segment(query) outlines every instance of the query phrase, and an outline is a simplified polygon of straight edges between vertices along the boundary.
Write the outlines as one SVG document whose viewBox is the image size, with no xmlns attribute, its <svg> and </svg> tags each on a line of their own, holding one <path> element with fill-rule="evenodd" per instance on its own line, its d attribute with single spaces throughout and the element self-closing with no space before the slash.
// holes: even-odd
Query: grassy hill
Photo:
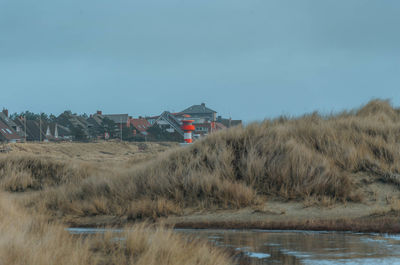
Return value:
<svg viewBox="0 0 400 265">
<path fill-rule="evenodd" d="M 280 118 L 234 128 L 216 133 L 188 147 L 174 148 L 144 162 L 130 166 L 112 168 L 105 172 L 99 172 L 73 182 L 49 189 L 40 194 L 40 207 L 61 215 L 91 216 L 96 215 L 107 215 L 126 216 L 132 220 L 150 217 L 155 218 L 172 214 L 182 214 L 185 209 L 235 209 L 262 204 L 270 200 L 297 201 L 306 200 L 340 202 L 361 202 L 369 196 L 365 188 L 369 184 L 377 182 L 397 186 L 400 182 L 400 144 L 400 111 L 394 108 L 386 101 L 374 100 L 361 108 L 333 115 L 324 116 L 314 113 L 297 118 Z"/>
</svg>

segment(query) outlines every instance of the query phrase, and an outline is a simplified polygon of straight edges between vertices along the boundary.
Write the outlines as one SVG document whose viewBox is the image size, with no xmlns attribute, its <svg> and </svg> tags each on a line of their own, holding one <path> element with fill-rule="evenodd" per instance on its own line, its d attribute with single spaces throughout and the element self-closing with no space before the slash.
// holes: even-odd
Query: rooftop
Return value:
<svg viewBox="0 0 400 265">
<path fill-rule="evenodd" d="M 5 139 L 9 141 L 12 140 L 18 140 L 22 138 L 15 132 L 15 131 L 10 128 L 4 123 L 1 120 L 0 122 L 0 133 Z"/>
<path fill-rule="evenodd" d="M 140 118 L 138 119 L 130 119 L 130 123 L 138 130 L 141 132 L 143 132 L 147 130 L 151 125 L 146 119 Z"/>
<path fill-rule="evenodd" d="M 207 107 L 206 107 L 205 103 L 203 103 L 199 105 L 194 105 L 182 111 L 182 113 L 187 114 L 196 114 L 211 113 L 215 113 L 217 112 L 213 110 Z"/>
<path fill-rule="evenodd" d="M 103 116 L 111 120 L 115 123 L 127 123 L 129 119 L 129 115 L 127 114 L 103 114 Z"/>
</svg>

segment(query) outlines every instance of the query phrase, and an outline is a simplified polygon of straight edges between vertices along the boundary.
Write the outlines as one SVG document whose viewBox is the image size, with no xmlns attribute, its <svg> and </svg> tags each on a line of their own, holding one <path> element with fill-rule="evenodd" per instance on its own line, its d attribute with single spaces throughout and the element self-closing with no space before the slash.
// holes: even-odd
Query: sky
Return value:
<svg viewBox="0 0 400 265">
<path fill-rule="evenodd" d="M 395 106 L 400 105 L 400 1 L 396 0 L 166 0 L 0 0 L 0 107 L 8 108 L 12 112 L 30 111 L 59 114 L 65 110 L 89 114 L 101 110 L 105 113 L 128 113 L 133 116 L 156 115 L 165 110 L 176 112 L 203 102 L 223 116 L 252 121 L 284 115 L 295 116 L 315 111 L 329 113 L 357 107 L 375 98 L 390 99 Z"/>
</svg>

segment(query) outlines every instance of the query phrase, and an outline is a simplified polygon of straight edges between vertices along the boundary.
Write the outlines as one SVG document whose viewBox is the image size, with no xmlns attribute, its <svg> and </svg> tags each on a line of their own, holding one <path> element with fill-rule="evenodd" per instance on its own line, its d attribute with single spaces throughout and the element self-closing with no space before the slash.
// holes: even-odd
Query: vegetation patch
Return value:
<svg viewBox="0 0 400 265">
<path fill-rule="evenodd" d="M 303 201 L 305 206 L 320 205 L 330 207 L 338 202 L 363 202 L 365 194 L 362 190 L 366 180 L 370 183 L 377 182 L 398 187 L 400 170 L 400 111 L 392 107 L 388 102 L 375 100 L 369 103 L 362 108 L 325 117 L 315 113 L 291 119 L 283 117 L 217 132 L 189 146 L 174 148 L 141 162 L 107 167 L 107 170 L 90 174 L 78 164 L 67 165 L 44 160 L 7 158 L 3 159 L 2 174 L 4 180 L 5 172 L 17 172 L 3 186 L 12 191 L 32 187 L 39 189 L 45 185 L 54 187 L 45 190 L 31 200 L 36 207 L 57 216 L 76 216 L 80 217 L 101 215 L 122 216 L 131 220 L 154 219 L 171 215 L 180 215 L 186 210 L 238 209 L 251 206 L 256 207 L 269 199 L 289 201 Z M 14 181 L 19 185 L 11 185 Z"/>
<path fill-rule="evenodd" d="M 47 219 L 27 213 L 16 205 L 4 195 L 0 193 L 0 232 L 2 236 L 0 242 L 0 264 L 14 265 L 29 264 L 52 265 L 56 264 L 61 265 L 71 264 L 78 265 L 98 265 L 109 264 L 132 265 L 227 265 L 233 263 L 229 254 L 218 248 L 213 247 L 207 242 L 175 234 L 173 231 L 162 226 L 151 226 L 145 223 L 127 227 L 117 236 L 121 239 L 116 240 L 117 235 L 110 232 L 103 235 L 95 235 L 83 237 L 71 235 L 62 225 L 49 223 Z"/>
<path fill-rule="evenodd" d="M 0 157 L 0 185 L 4 190 L 18 192 L 29 190 L 40 190 L 45 187 L 56 186 L 63 184 L 74 183 L 80 182 L 92 173 L 93 169 L 89 164 L 80 163 L 70 164 L 58 161 L 49 157 L 20 156 L 16 155 L 10 155 L 5 157 Z"/>
</svg>

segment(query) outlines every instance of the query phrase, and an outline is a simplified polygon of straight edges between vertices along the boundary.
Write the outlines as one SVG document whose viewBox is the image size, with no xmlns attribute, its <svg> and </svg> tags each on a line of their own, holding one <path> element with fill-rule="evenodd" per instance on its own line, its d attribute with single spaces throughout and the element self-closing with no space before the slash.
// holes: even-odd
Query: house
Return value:
<svg viewBox="0 0 400 265">
<path fill-rule="evenodd" d="M 151 127 L 151 124 L 145 119 L 141 117 L 137 118 L 139 119 L 130 119 L 130 125 L 134 135 L 138 134 L 147 135 L 147 129 Z"/>
<path fill-rule="evenodd" d="M 226 127 L 229 128 L 235 126 L 242 125 L 242 120 L 232 120 L 231 118 L 227 119 L 223 118 L 220 116 L 218 116 L 217 121 L 217 122 L 222 124 Z"/>
<path fill-rule="evenodd" d="M 89 125 L 85 117 L 70 113 L 72 112 L 70 111 L 65 111 L 57 117 L 56 122 L 57 124 L 65 127 L 69 129 L 70 130 L 74 140 L 78 140 L 83 141 L 89 139 Z"/>
<path fill-rule="evenodd" d="M 120 138 L 120 137 L 124 139 L 131 138 L 132 134 L 129 130 L 130 126 L 130 118 L 128 114 L 104 114 L 103 115 L 101 111 L 98 111 L 98 114 L 102 115 L 104 117 L 103 124 L 105 120 L 106 121 L 111 125 L 111 123 L 115 124 L 116 126 L 109 132 L 110 136 L 110 138 Z M 121 136 L 126 136 L 124 137 Z"/>
<path fill-rule="evenodd" d="M 153 123 L 151 127 L 147 129 L 148 134 L 150 140 L 161 141 L 177 141 L 182 142 L 183 140 L 184 133 L 181 128 L 181 122 L 173 115 L 169 111 L 164 111 Z"/>
<path fill-rule="evenodd" d="M 219 130 L 227 128 L 227 126 L 220 122 L 216 122 L 216 116 L 217 112 L 207 107 L 205 103 L 198 105 L 194 105 L 180 112 L 176 113 L 171 113 L 166 111 L 158 116 L 146 117 L 146 120 L 153 126 L 147 130 L 149 134 L 156 135 L 155 140 L 161 140 L 161 138 L 169 138 L 167 133 L 176 133 L 176 136 L 180 135 L 183 137 L 183 131 L 181 130 L 182 120 L 188 119 L 193 120 L 193 124 L 196 129 L 193 133 L 194 138 L 198 138 L 202 137 Z M 182 138 L 178 136 L 174 140 Z M 157 132 L 154 128 L 158 128 Z"/>
<path fill-rule="evenodd" d="M 161 115 L 156 115 L 158 116 L 153 116 L 145 117 L 145 119 L 150 123 L 148 124 L 153 125 L 157 120 L 160 116 Z"/>
<path fill-rule="evenodd" d="M 23 136 L 24 136 L 23 132 L 21 127 L 19 126 L 11 119 L 9 117 L 8 109 L 3 109 L 1 113 L 0 111 L 0 121 L 1 121 L 5 124 L 10 128 L 14 130 L 18 135 Z"/>
<path fill-rule="evenodd" d="M 210 134 L 219 130 L 226 129 L 226 126 L 218 122 L 207 122 L 205 123 L 200 123 L 194 124 L 195 126 L 194 137 L 197 138 Z"/>
<path fill-rule="evenodd" d="M 182 137 L 184 133 L 181 128 L 181 122 L 173 115 L 169 112 L 168 111 L 164 111 L 155 122 L 153 125 L 154 127 L 155 125 L 170 133 L 172 133 L 176 132 L 182 135 Z"/>
<path fill-rule="evenodd" d="M 104 114 L 99 109 L 95 114 L 91 115 L 87 120 L 91 137 L 92 138 L 102 139 L 119 138 L 121 137 L 121 128 L 122 130 L 122 134 L 125 136 L 124 139 L 131 136 L 129 132 L 131 126 L 130 121 L 131 117 L 127 114 Z"/>
<path fill-rule="evenodd" d="M 45 129 L 46 127 L 46 134 L 45 132 L 46 139 L 54 141 L 68 141 L 72 140 L 73 136 L 71 130 L 63 126 L 53 122 L 49 123 L 45 122 L 42 126 L 44 126 Z"/>
<path fill-rule="evenodd" d="M 116 130 L 118 130 L 117 125 L 111 120 L 107 118 L 103 115 L 101 111 L 97 111 L 96 113 L 92 115 L 87 119 L 90 138 L 95 139 L 106 139 L 113 138 L 114 134 L 116 134 Z"/>
<path fill-rule="evenodd" d="M 194 105 L 188 108 L 177 114 L 177 119 L 181 120 L 185 119 L 185 116 L 190 116 L 190 120 L 194 120 L 193 124 L 196 129 L 193 134 L 195 138 L 199 138 L 207 135 L 219 130 L 229 127 L 217 120 L 216 117 L 217 112 L 207 107 L 205 103 L 198 105 Z"/>
<path fill-rule="evenodd" d="M 68 128 L 79 127 L 84 128 L 82 129 L 87 130 L 88 124 L 86 120 L 87 119 L 83 117 L 75 114 L 72 114 L 71 111 L 64 111 L 63 113 L 59 115 L 56 119 L 56 122 L 61 125 Z"/>
<path fill-rule="evenodd" d="M 190 115 L 190 116 L 194 121 L 194 123 L 201 123 L 212 122 L 216 121 L 216 114 L 217 112 L 207 107 L 206 107 L 205 103 L 201 103 L 200 105 L 194 105 L 180 112 L 179 114 L 183 116 L 184 115 Z"/>
<path fill-rule="evenodd" d="M 104 118 L 101 111 L 98 111 L 94 114 L 90 115 L 87 121 L 89 124 L 89 128 L 92 127 L 97 127 L 101 128 L 103 127 L 102 125 Z"/>
<path fill-rule="evenodd" d="M 0 121 L 0 141 L 4 142 L 8 142 L 12 143 L 19 142 L 23 140 L 23 138 L 15 132 L 12 128 L 8 127 L 4 122 Z"/>
<path fill-rule="evenodd" d="M 22 128 L 23 136 L 24 138 L 25 136 L 25 130 L 26 132 L 26 140 L 29 141 L 48 141 L 47 137 L 46 136 L 46 130 L 45 126 L 42 121 L 28 120 L 25 122 L 23 117 L 19 117 L 15 119 L 14 120 L 15 123 Z"/>
<path fill-rule="evenodd" d="M 117 124 L 119 128 L 121 126 L 124 128 L 129 128 L 130 125 L 129 122 L 130 119 L 128 114 L 105 114 L 103 115 L 101 111 L 97 112 L 99 113 L 105 117 L 111 120 L 116 124 Z"/>
</svg>

